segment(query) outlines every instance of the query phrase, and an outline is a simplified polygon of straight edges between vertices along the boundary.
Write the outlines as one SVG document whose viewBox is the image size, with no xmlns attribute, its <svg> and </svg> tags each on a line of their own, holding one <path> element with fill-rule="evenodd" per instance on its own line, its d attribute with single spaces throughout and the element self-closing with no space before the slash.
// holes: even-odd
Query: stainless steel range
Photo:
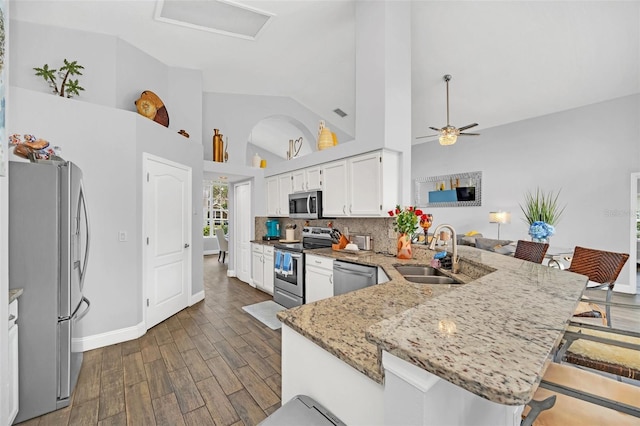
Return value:
<svg viewBox="0 0 640 426">
<path fill-rule="evenodd" d="M 308 249 L 331 247 L 331 228 L 317 227 L 304 227 L 302 231 L 302 243 L 283 243 L 275 245 L 274 256 L 274 301 L 279 304 L 287 308 L 299 306 L 305 303 L 305 270 L 304 266 L 305 262 L 303 250 Z"/>
</svg>

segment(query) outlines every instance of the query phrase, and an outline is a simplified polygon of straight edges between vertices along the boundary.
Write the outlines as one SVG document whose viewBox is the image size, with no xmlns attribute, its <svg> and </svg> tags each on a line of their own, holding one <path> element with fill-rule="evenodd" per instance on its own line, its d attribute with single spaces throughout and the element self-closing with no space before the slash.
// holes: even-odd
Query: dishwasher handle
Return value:
<svg viewBox="0 0 640 426">
<path fill-rule="evenodd" d="M 343 268 L 343 267 L 334 264 L 334 270 L 336 270 L 349 274 L 363 276 L 370 278 L 373 278 L 374 274 L 372 273 L 362 272 L 347 268 Z"/>
</svg>

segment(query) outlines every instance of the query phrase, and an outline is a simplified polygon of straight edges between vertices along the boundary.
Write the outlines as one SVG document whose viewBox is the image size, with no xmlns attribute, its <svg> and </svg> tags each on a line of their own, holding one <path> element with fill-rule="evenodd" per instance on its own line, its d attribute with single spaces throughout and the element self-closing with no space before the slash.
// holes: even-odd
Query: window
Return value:
<svg viewBox="0 0 640 426">
<path fill-rule="evenodd" d="M 228 184 L 220 182 L 203 181 L 203 216 L 204 220 L 203 227 L 203 234 L 206 238 L 215 236 L 215 229 L 222 228 L 226 234 L 228 230 Z"/>
</svg>

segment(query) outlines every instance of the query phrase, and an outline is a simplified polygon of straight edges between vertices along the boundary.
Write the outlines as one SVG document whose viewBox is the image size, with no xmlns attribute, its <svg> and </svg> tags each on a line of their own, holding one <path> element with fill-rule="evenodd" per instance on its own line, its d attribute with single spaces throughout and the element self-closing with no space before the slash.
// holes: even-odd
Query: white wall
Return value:
<svg viewBox="0 0 640 426">
<path fill-rule="evenodd" d="M 63 148 L 62 157 L 77 163 L 84 172 L 93 232 L 92 250 L 87 272 L 86 294 L 92 301 L 92 310 L 81 323 L 81 335 L 86 338 L 138 326 L 142 322 L 141 253 L 142 248 L 141 209 L 141 152 L 148 152 L 192 167 L 193 184 L 192 277 L 192 295 L 203 291 L 202 262 L 202 213 L 201 209 L 203 158 L 201 141 L 202 93 L 202 79 L 199 71 L 168 67 L 127 43 L 112 37 L 12 21 L 11 73 L 22 77 L 11 90 L 16 94 L 9 103 L 13 118 L 9 133 L 31 133 Z M 24 77 L 32 74 L 33 58 L 41 58 L 45 61 L 61 60 L 68 52 L 77 53 L 77 60 L 86 67 L 80 83 L 87 89 L 79 98 L 64 99 L 49 93 L 44 82 Z M 143 90 L 152 90 L 162 98 L 169 112 L 170 124 L 168 129 L 137 114 L 133 102 Z M 118 242 L 118 231 L 128 231 L 128 242 Z M 183 128 L 192 135 L 188 139 L 176 133 Z M 85 75 L 88 83 L 97 78 L 97 83 L 83 84 Z"/>
<path fill-rule="evenodd" d="M 539 187 L 545 190 L 561 190 L 560 203 L 568 205 L 551 240 L 552 246 L 572 248 L 576 245 L 629 253 L 629 214 L 636 215 L 629 211 L 630 174 L 640 170 L 640 95 L 635 95 L 483 130 L 479 137 L 460 137 L 455 145 L 447 147 L 440 146 L 437 141 L 414 146 L 412 150 L 412 178 L 479 170 L 483 172 L 482 191 L 482 207 L 426 208 L 425 211 L 434 215 L 434 226 L 443 223 L 451 223 L 461 234 L 475 229 L 488 237 L 497 237 L 497 225 L 488 223 L 488 212 L 501 209 L 512 213 L 511 224 L 501 225 L 501 239 L 528 239 L 528 226 L 518 205 L 524 201 L 525 192 Z M 621 283 L 628 283 L 628 264 L 617 279 Z"/>
<path fill-rule="evenodd" d="M 46 63 L 51 68 L 57 69 L 64 64 L 63 59 L 74 61 L 85 67 L 81 75 L 74 77 L 84 89 L 77 98 L 87 102 L 109 106 L 116 106 L 117 93 L 114 89 L 116 84 L 116 38 L 111 36 L 19 21 L 11 20 L 10 35 L 12 39 L 12 48 L 10 60 L 12 78 L 10 85 L 42 92 L 51 93 L 51 90 L 43 78 L 35 75 L 34 67 L 41 67 Z M 58 83 L 62 80 L 58 78 Z"/>
</svg>

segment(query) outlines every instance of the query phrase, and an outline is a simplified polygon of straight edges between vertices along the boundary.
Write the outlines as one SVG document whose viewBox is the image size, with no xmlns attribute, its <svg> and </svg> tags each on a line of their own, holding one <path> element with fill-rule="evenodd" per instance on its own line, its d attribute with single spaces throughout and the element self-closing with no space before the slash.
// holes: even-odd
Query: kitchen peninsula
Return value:
<svg viewBox="0 0 640 426">
<path fill-rule="evenodd" d="M 520 408 L 530 400 L 545 370 L 549 356 L 558 343 L 587 282 L 586 277 L 470 247 L 459 247 L 461 273 L 452 276 L 464 284 L 430 285 L 409 283 L 394 269 L 394 264 L 426 264 L 435 253 L 419 246 L 412 260 L 405 261 L 368 252 L 349 254 L 328 249 L 314 250 L 313 254 L 382 267 L 390 278 L 388 282 L 281 312 L 278 316 L 283 323 L 282 346 L 282 400 L 286 401 L 297 394 L 308 394 L 348 424 L 456 424 L 519 424 Z"/>
</svg>

